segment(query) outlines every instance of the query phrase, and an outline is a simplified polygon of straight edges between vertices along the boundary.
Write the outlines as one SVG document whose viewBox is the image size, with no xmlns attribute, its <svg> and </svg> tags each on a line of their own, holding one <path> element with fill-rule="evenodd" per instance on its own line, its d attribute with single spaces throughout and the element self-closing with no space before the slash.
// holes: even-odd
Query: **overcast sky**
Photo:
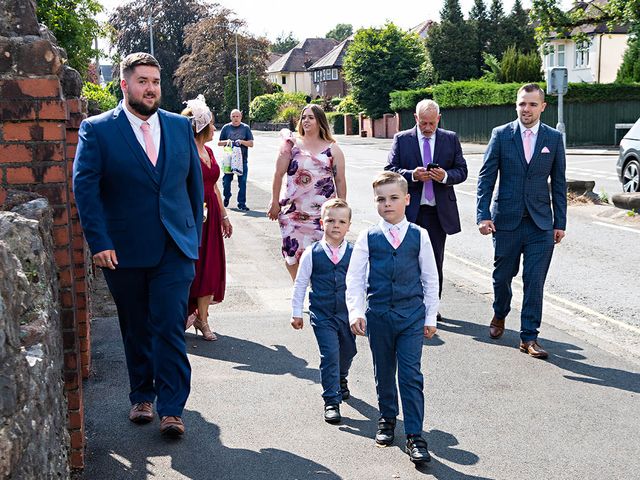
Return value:
<svg viewBox="0 0 640 480">
<path fill-rule="evenodd" d="M 380 2 L 347 0 L 325 0 L 313 2 L 270 0 L 219 0 L 218 3 L 235 11 L 238 16 L 247 22 L 249 32 L 257 36 L 265 36 L 273 41 L 281 33 L 293 32 L 294 36 L 300 40 L 313 37 L 324 37 L 337 23 L 351 23 L 356 31 L 360 27 L 380 26 L 390 20 L 403 29 L 408 29 L 428 19 L 438 20 L 444 0 L 433 0 L 420 2 L 416 0 L 393 0 L 387 7 L 379 8 Z M 129 2 L 123 0 L 100 0 L 108 13 L 118 6 Z M 473 0 L 461 0 L 461 7 L 466 18 L 474 2 Z M 504 10 L 509 13 L 515 0 L 503 0 Z M 522 0 L 524 8 L 529 8 L 532 0 Z M 571 5 L 571 0 L 563 0 L 563 4 Z M 489 7 L 491 0 L 485 0 L 485 4 Z"/>
</svg>

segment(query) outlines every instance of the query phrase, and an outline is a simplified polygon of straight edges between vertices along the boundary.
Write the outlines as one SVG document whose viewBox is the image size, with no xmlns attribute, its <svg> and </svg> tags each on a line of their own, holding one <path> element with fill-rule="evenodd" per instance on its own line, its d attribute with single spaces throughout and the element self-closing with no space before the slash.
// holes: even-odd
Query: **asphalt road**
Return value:
<svg viewBox="0 0 640 480">
<path fill-rule="evenodd" d="M 434 459 L 426 468 L 415 470 L 402 450 L 402 421 L 394 445 L 380 450 L 373 443 L 377 413 L 371 358 L 365 338 L 360 338 L 350 377 L 352 397 L 342 408 L 343 423 L 336 427 L 322 421 L 317 348 L 309 325 L 299 332 L 289 326 L 290 281 L 279 253 L 280 238 L 277 225 L 264 217 L 269 194 L 265 188 L 276 148 L 260 134 L 251 158 L 249 212 L 230 211 L 235 236 L 226 243 L 228 263 L 228 290 L 224 303 L 211 307 L 212 323 L 220 339 L 209 343 L 188 333 L 188 350 L 193 369 L 192 390 L 184 415 L 188 433 L 179 441 L 166 441 L 158 435 L 158 421 L 139 427 L 128 422 L 127 379 L 116 318 L 109 316 L 94 319 L 91 326 L 93 365 L 91 378 L 84 383 L 88 445 L 85 479 L 418 479 L 572 479 L 635 478 L 640 456 L 640 364 L 631 350 L 562 320 L 568 313 L 548 307 L 540 339 L 550 353 L 549 361 L 537 361 L 517 351 L 516 310 L 504 337 L 497 342 L 487 339 L 487 324 L 491 314 L 490 286 L 481 270 L 448 256 L 444 298 L 441 310 L 445 318 L 436 338 L 424 343 L 423 358 L 426 398 L 425 435 Z M 349 198 L 356 206 L 353 234 L 375 219 L 367 183 L 376 170 L 371 148 L 353 148 L 347 162 L 361 161 L 362 181 L 351 167 Z M 490 242 L 476 235 L 473 241 L 484 256 L 489 256 Z M 587 324 L 603 321 L 583 312 Z M 603 284 L 601 272 L 591 271 L 594 281 Z M 473 264 L 475 256 L 459 257 Z"/>
</svg>

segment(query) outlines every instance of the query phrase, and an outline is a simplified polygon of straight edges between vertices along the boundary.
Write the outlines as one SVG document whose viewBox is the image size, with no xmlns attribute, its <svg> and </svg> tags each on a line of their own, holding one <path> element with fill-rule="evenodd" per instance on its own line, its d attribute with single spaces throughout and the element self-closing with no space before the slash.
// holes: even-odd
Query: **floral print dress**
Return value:
<svg viewBox="0 0 640 480">
<path fill-rule="evenodd" d="M 289 265 L 293 265 L 297 263 L 305 248 L 314 242 L 320 240 L 323 235 L 320 225 L 320 213 L 322 204 L 329 199 L 336 197 L 336 189 L 334 181 L 334 169 L 330 146 L 319 154 L 312 154 L 302 148 L 301 144 L 290 135 L 284 134 L 284 141 L 283 150 L 292 152 L 287 172 L 287 183 L 285 196 L 280 201 L 281 210 L 279 216 L 279 224 L 283 240 L 282 249 L 283 256 Z"/>
</svg>

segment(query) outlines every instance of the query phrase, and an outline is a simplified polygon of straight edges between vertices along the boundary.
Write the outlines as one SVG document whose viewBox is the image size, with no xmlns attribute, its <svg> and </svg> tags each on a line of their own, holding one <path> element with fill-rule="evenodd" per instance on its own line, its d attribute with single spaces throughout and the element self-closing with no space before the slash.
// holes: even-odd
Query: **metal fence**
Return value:
<svg viewBox="0 0 640 480">
<path fill-rule="evenodd" d="M 640 116 L 640 101 L 615 101 L 613 102 L 576 103 L 564 103 L 564 122 L 566 127 L 567 145 L 572 146 L 595 145 L 615 145 L 615 123 L 634 123 Z M 516 117 L 515 105 L 442 109 L 440 127 L 457 132 L 461 142 L 488 143 L 493 127 L 513 121 Z M 549 104 L 542 115 L 542 121 L 548 125 L 555 127 L 557 123 L 557 104 Z M 399 113 L 402 130 L 414 127 L 413 112 L 403 111 Z"/>
</svg>

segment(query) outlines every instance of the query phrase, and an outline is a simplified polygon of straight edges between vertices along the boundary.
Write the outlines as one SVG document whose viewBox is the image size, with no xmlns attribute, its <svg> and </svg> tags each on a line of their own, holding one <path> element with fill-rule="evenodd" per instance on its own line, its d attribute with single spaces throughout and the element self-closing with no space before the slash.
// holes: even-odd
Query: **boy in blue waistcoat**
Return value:
<svg viewBox="0 0 640 480">
<path fill-rule="evenodd" d="M 378 224 L 361 233 L 355 245 L 347 275 L 346 299 L 351 329 L 357 335 L 368 335 L 373 360 L 380 415 L 375 441 L 378 446 L 386 446 L 393 443 L 398 405 L 398 396 L 396 386 L 396 369 L 404 418 L 405 433 L 407 437 L 405 449 L 413 463 L 419 464 L 430 461 L 426 442 L 422 437 L 424 409 L 423 377 L 420 369 L 423 337 L 430 338 L 436 333 L 436 319 L 439 303 L 438 296 L 439 282 L 435 260 L 427 231 L 405 220 L 405 209 L 410 200 L 407 181 L 399 174 L 386 171 L 373 181 L 374 197 L 381 220 Z"/>
<path fill-rule="evenodd" d="M 311 323 L 318 343 L 321 358 L 320 371 L 324 403 L 324 418 L 326 422 L 334 424 L 341 421 L 339 406 L 342 400 L 348 399 L 350 394 L 347 381 L 348 372 L 356 352 L 355 337 L 350 329 L 345 298 L 345 279 L 353 247 L 344 239 L 351 223 L 351 209 L 345 201 L 337 197 L 324 203 L 321 210 L 320 224 L 324 231 L 323 238 L 306 248 L 301 257 L 292 295 L 292 315 L 291 324 L 294 329 L 303 329 L 302 308 L 307 287 L 310 283 L 309 305 Z"/>
</svg>

